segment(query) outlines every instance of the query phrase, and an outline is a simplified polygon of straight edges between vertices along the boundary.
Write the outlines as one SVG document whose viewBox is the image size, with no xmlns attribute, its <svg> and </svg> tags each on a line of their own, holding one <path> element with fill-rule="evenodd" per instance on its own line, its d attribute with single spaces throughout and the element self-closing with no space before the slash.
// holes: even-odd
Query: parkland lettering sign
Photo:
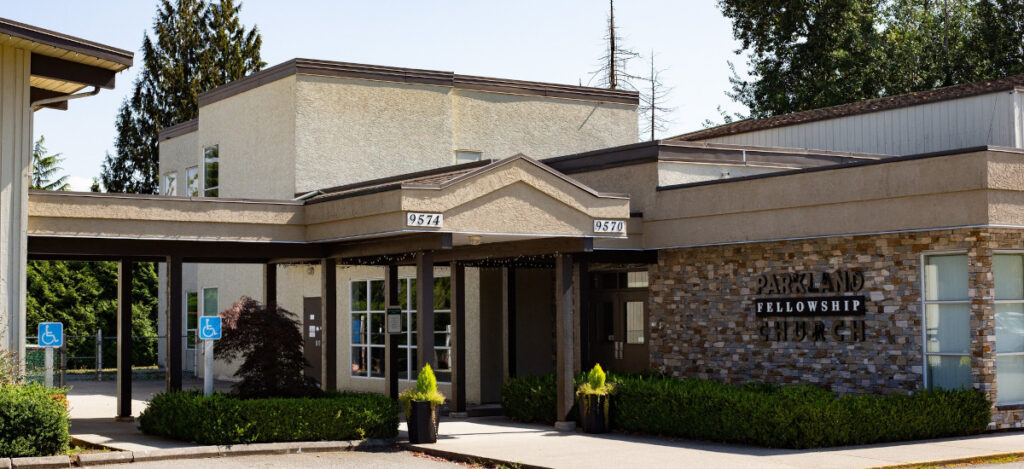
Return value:
<svg viewBox="0 0 1024 469">
<path fill-rule="evenodd" d="M 830 339 L 837 342 L 863 342 L 867 336 L 864 319 L 837 320 L 830 323 L 820 320 L 809 321 L 805 319 L 820 317 L 849 317 L 865 315 L 866 297 L 856 294 L 864 289 L 864 277 L 862 272 L 851 270 L 839 270 L 832 272 L 765 273 L 754 277 L 753 293 L 762 297 L 752 299 L 755 317 L 766 319 L 757 330 L 764 341 L 825 341 Z M 770 320 L 766 318 L 802 318 L 797 320 Z"/>
</svg>

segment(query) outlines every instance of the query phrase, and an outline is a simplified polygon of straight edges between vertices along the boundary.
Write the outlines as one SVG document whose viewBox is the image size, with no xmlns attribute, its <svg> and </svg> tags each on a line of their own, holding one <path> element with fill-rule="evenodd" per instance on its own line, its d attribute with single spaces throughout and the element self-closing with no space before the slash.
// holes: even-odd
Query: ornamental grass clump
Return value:
<svg viewBox="0 0 1024 469">
<path fill-rule="evenodd" d="M 437 380 L 429 364 L 425 364 L 418 375 L 415 387 L 404 392 L 399 397 L 401 402 L 407 419 L 410 418 L 411 406 L 411 402 L 430 402 L 433 407 L 444 403 L 445 397 L 437 389 Z"/>
<path fill-rule="evenodd" d="M 614 383 L 607 383 L 607 377 L 600 364 L 597 364 L 587 373 L 585 381 L 577 388 L 577 396 L 580 397 L 591 395 L 610 395 L 615 389 Z"/>
<path fill-rule="evenodd" d="M 578 386 L 576 394 L 579 402 L 581 423 L 585 432 L 590 433 L 604 433 L 610 429 L 610 411 L 611 395 L 615 389 L 615 384 L 607 382 L 606 374 L 598 363 L 588 372 L 583 382 Z"/>
</svg>

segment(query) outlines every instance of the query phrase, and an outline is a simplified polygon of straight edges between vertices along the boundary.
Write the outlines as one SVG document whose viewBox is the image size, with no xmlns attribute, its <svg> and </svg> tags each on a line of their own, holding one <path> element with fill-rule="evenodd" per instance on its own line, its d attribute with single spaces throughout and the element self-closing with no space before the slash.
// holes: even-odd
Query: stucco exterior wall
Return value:
<svg viewBox="0 0 1024 469">
<path fill-rule="evenodd" d="M 411 84 L 405 84 L 299 75 L 296 84 L 296 106 L 292 113 L 296 130 L 295 191 L 302 192 L 438 167 L 453 164 L 451 87 Z"/>
<path fill-rule="evenodd" d="M 664 186 L 714 180 L 756 175 L 794 168 L 778 167 L 768 167 L 752 165 L 719 164 L 702 164 L 675 162 L 658 162 L 658 186 Z"/>
<path fill-rule="evenodd" d="M 218 288 L 218 312 L 228 309 L 243 296 L 247 296 L 262 301 L 263 295 L 262 279 L 263 267 L 257 264 L 198 264 L 196 274 L 196 282 L 192 284 L 184 283 L 186 291 L 197 291 L 199 295 L 199 313 L 202 314 L 203 288 Z M 231 363 L 220 360 L 214 360 L 214 379 L 234 380 L 233 375 L 241 362 L 237 361 Z M 203 352 L 198 350 L 200 367 L 198 375 L 203 377 Z M 190 285 L 195 285 L 194 290 Z"/>
<path fill-rule="evenodd" d="M 161 141 L 159 145 L 159 160 L 160 194 L 166 193 L 165 182 L 165 176 L 171 172 L 177 172 L 176 194 L 180 196 L 186 196 L 187 180 L 187 168 L 194 166 L 198 167 L 201 180 L 202 168 L 202 160 L 201 150 L 198 144 L 198 132 L 192 132 L 180 136 Z"/>
<path fill-rule="evenodd" d="M 220 170 L 219 179 L 220 197 L 272 199 L 292 199 L 296 190 L 295 184 L 296 162 L 296 76 L 289 76 L 247 91 L 231 98 L 211 103 L 199 109 L 198 147 L 194 157 L 195 164 L 202 164 L 203 149 L 212 145 L 219 145 Z"/>
<path fill-rule="evenodd" d="M 636 106 L 629 105 L 480 92 L 456 89 L 452 95 L 454 131 L 453 150 L 481 151 L 483 159 L 501 159 L 520 153 L 538 159 L 588 151 L 636 142 L 638 137 Z M 454 164 L 454 152 L 452 151 L 446 164 Z"/>
</svg>

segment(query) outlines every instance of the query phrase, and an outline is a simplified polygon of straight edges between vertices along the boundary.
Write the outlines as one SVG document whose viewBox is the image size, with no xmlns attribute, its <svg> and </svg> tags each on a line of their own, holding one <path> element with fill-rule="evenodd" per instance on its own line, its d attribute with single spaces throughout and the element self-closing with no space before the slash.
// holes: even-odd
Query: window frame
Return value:
<svg viewBox="0 0 1024 469">
<path fill-rule="evenodd" d="M 360 277 L 349 279 L 348 300 L 348 327 L 351 335 L 351 326 L 356 314 L 367 314 L 367 323 L 372 324 L 371 314 L 378 314 L 382 315 L 380 324 L 386 324 L 386 303 L 385 310 L 378 311 L 372 308 L 372 281 L 384 281 L 384 277 Z M 399 281 L 405 284 L 405 305 L 402 309 L 402 314 L 404 318 L 405 342 L 398 345 L 400 351 L 405 353 L 406 365 L 405 370 L 398 370 L 399 375 L 404 371 L 407 377 L 398 379 L 403 382 L 414 382 L 416 378 L 416 364 L 412 359 L 417 346 L 412 343 L 413 337 L 416 332 L 416 325 L 412 315 L 419 310 L 412 309 L 414 298 L 411 281 L 416 280 L 415 276 L 400 276 Z M 366 343 L 357 344 L 353 343 L 353 337 L 349 335 L 349 378 L 356 379 L 383 380 L 384 376 L 372 376 L 372 364 L 368 364 L 362 374 L 355 374 L 351 369 L 351 364 L 355 349 L 367 349 L 367 357 L 373 357 L 372 349 L 377 348 L 383 350 L 387 347 L 383 344 L 373 344 L 372 339 L 373 332 L 368 331 Z M 434 354 L 440 351 L 448 351 L 450 357 L 451 345 L 439 345 L 436 340 L 436 334 L 447 334 L 449 344 L 451 340 L 451 309 L 449 304 L 449 308 L 434 308 L 434 314 L 447 314 L 449 318 L 447 330 L 441 331 L 434 330 L 435 338 Z M 352 289 L 355 283 L 365 283 L 365 290 L 367 306 L 365 310 L 353 310 Z M 434 275 L 434 281 L 444 278 L 450 278 L 450 275 Z M 438 383 L 450 384 L 450 380 L 438 379 Z M 450 369 L 434 370 L 441 373 L 449 373 Z"/>
<path fill-rule="evenodd" d="M 963 249 L 959 250 L 942 250 L 921 252 L 919 259 L 919 273 L 921 309 L 922 365 L 923 389 L 932 389 L 931 380 L 928 370 L 928 357 L 934 356 L 972 357 L 970 347 L 966 353 L 958 353 L 928 352 L 928 334 L 927 311 L 928 305 L 956 304 L 971 305 L 971 300 L 969 296 L 969 284 L 970 280 L 968 276 L 968 292 L 965 300 L 927 300 L 927 284 L 926 274 L 927 258 L 932 257 L 968 255 L 968 250 Z M 963 267 L 969 273 L 969 256 Z"/>
<path fill-rule="evenodd" d="M 170 171 L 165 173 L 163 177 L 163 186 L 161 193 L 165 196 L 177 196 L 177 185 L 178 171 Z"/>
<path fill-rule="evenodd" d="M 465 164 L 477 162 L 482 161 L 484 152 L 480 150 L 462 149 L 456 149 L 453 153 L 453 163 L 457 165 L 458 164 Z M 471 161 L 459 161 L 459 154 L 470 153 L 476 154 L 477 158 Z"/>
<path fill-rule="evenodd" d="M 1013 304 L 1020 305 L 1024 310 L 1024 298 L 1011 300 L 1000 300 L 996 299 L 995 288 L 996 274 L 994 266 L 994 260 L 995 256 L 1004 255 L 1014 255 L 1024 257 L 1024 250 L 992 250 L 993 266 L 992 272 L 993 282 L 993 324 L 996 324 L 995 317 L 998 313 L 996 311 L 995 305 L 1004 304 Z M 1000 356 L 1010 357 L 1015 356 L 1024 356 L 1024 350 L 1016 352 L 999 352 L 999 347 L 998 342 L 994 348 L 995 356 L 995 368 L 997 390 L 995 406 L 1014 406 L 1024 404 L 1024 400 L 1001 402 L 999 401 L 998 388 L 999 375 L 998 364 L 998 360 Z M 996 336 L 998 341 L 998 333 Z"/>
<path fill-rule="evenodd" d="M 219 144 L 212 145 L 206 146 L 203 148 L 202 177 L 202 197 L 219 197 L 219 172 Z M 215 163 L 217 168 L 217 185 L 211 187 L 207 185 L 209 180 L 208 170 L 209 160 L 214 160 L 213 163 Z M 211 158 L 206 155 L 211 150 L 216 151 L 216 156 Z M 209 195 L 210 191 L 215 191 L 214 195 Z"/>
<path fill-rule="evenodd" d="M 200 167 L 197 165 L 186 168 L 185 191 L 185 195 L 189 197 L 199 197 L 203 194 L 202 187 L 202 182 L 201 178 Z M 189 183 L 193 180 L 191 174 L 194 170 L 194 179 L 195 183 L 194 187 Z M 196 191 L 192 191 L 193 187 Z"/>
</svg>

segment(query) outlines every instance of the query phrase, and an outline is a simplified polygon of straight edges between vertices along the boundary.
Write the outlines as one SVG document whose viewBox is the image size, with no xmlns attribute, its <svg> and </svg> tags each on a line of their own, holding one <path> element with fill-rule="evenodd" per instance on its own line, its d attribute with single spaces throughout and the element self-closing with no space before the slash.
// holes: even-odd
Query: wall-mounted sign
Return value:
<svg viewBox="0 0 1024 469">
<path fill-rule="evenodd" d="M 416 227 L 433 227 L 440 228 L 443 224 L 443 214 L 433 213 L 415 213 L 411 212 L 407 214 L 407 226 Z"/>
<path fill-rule="evenodd" d="M 759 295 L 811 293 L 850 293 L 860 291 L 864 285 L 864 277 L 862 272 L 851 270 L 838 270 L 833 272 L 826 272 L 816 275 L 812 272 L 792 272 L 776 274 L 762 274 L 755 277 L 754 293 Z"/>
<path fill-rule="evenodd" d="M 865 314 L 865 296 L 815 296 L 808 297 L 764 298 L 754 299 L 755 312 L 757 317 L 797 316 L 858 316 Z"/>
<path fill-rule="evenodd" d="M 800 342 L 806 341 L 817 342 L 825 342 L 829 341 L 851 343 L 862 342 L 866 340 L 867 329 L 865 325 L 865 320 L 836 320 L 829 323 L 817 319 L 817 321 L 764 321 L 758 330 L 759 334 L 764 341 L 771 342 L 787 342 L 791 341 Z"/>
<path fill-rule="evenodd" d="M 625 233 L 626 231 L 625 221 L 619 220 L 594 220 L 594 233 Z"/>
<path fill-rule="evenodd" d="M 387 334 L 398 334 L 402 333 L 402 325 L 401 308 L 387 308 L 386 313 Z"/>
</svg>

